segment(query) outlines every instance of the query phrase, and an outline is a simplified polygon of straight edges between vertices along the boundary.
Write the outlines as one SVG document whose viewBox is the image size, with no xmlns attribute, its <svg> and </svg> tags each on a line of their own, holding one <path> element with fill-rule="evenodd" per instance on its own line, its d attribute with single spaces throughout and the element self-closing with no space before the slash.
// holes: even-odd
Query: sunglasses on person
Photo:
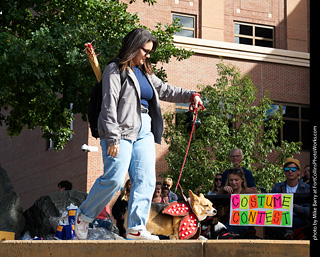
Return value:
<svg viewBox="0 0 320 257">
<path fill-rule="evenodd" d="M 215 178 L 215 182 L 220 181 L 222 181 L 222 178 Z"/>
<path fill-rule="evenodd" d="M 284 171 L 286 172 L 290 172 L 288 171 L 292 170 L 290 171 L 295 172 L 299 169 L 296 167 L 284 167 Z"/>
<path fill-rule="evenodd" d="M 164 187 L 170 187 L 170 184 L 163 184 Z"/>
<path fill-rule="evenodd" d="M 145 55 L 150 55 L 152 53 L 152 49 L 150 50 L 144 49 L 146 48 L 141 47 L 141 48 L 145 53 Z"/>
</svg>

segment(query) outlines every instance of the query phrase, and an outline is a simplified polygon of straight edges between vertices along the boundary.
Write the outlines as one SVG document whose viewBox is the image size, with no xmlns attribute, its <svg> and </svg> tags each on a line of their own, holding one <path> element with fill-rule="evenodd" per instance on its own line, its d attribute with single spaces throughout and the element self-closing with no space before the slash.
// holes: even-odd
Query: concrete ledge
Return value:
<svg viewBox="0 0 320 257">
<path fill-rule="evenodd" d="M 104 240 L 90 241 L 29 241 L 9 240 L 7 241 L 0 241 L 0 256 L 13 257 L 60 257 L 64 256 L 69 257 L 103 257 L 107 256 L 114 257 L 175 257 L 182 256 L 187 257 L 192 256 L 199 257 L 220 256 L 237 257 L 241 256 L 248 257 L 258 257 L 256 256 L 275 257 L 287 256 L 294 257 L 308 257 L 310 249 L 310 241 L 286 241 L 264 240 L 209 240 L 205 242 L 197 240 L 179 241 L 171 241 L 167 240 L 155 241 L 108 241 Z"/>
<path fill-rule="evenodd" d="M 183 241 L 175 242 L 167 240 L 155 241 L 115 241 L 97 240 L 91 241 L 86 241 L 3 241 L 0 245 L 0 256 L 13 257 L 60 257 L 64 256 L 69 257 L 131 257 L 160 257 L 191 256 L 202 257 L 203 245 L 202 241 L 195 240 L 184 242 Z"/>
<path fill-rule="evenodd" d="M 209 239 L 204 245 L 204 256 L 220 256 L 237 257 L 241 256 L 246 257 L 255 257 L 260 256 L 267 257 L 298 256 L 302 256 L 306 257 L 310 256 L 310 241 L 294 240 L 295 241 L 283 240 L 218 240 L 214 241 Z"/>
</svg>

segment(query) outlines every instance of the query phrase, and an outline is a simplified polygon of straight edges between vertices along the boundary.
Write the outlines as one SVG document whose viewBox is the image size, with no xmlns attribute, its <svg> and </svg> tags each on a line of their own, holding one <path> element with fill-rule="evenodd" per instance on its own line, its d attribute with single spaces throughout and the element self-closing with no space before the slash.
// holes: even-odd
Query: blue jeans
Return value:
<svg viewBox="0 0 320 257">
<path fill-rule="evenodd" d="M 102 148 L 102 152 L 104 165 L 104 174 L 97 179 L 91 189 L 86 199 L 80 206 L 80 217 L 85 221 L 90 223 L 110 201 L 119 190 L 124 183 L 127 171 L 128 171 L 132 184 L 128 206 L 127 230 L 144 230 L 149 214 L 152 198 L 154 192 L 156 179 L 155 172 L 155 148 L 154 137 L 151 131 L 151 117 L 144 112 L 141 116 L 141 124 L 137 140 L 135 141 L 121 139 L 120 143 L 118 156 L 114 158 L 107 155 L 108 144 L 103 138 L 100 142 Z"/>
</svg>

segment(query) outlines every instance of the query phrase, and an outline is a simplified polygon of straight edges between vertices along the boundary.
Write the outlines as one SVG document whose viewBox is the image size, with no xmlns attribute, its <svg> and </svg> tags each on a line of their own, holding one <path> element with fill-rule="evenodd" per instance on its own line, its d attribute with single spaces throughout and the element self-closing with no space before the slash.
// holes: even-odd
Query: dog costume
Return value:
<svg viewBox="0 0 320 257">
<path fill-rule="evenodd" d="M 181 219 L 179 226 L 179 237 L 181 240 L 188 239 L 196 239 L 200 237 L 201 231 L 200 223 L 197 217 L 193 212 L 189 204 L 186 202 L 183 203 L 175 201 L 176 202 L 172 202 L 167 206 L 163 209 L 162 213 L 167 215 L 185 217 Z"/>
</svg>

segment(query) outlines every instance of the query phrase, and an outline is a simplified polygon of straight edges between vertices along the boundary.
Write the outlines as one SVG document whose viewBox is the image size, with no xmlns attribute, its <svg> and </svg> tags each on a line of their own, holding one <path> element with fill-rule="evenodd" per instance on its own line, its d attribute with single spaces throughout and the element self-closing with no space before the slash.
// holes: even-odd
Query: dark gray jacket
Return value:
<svg viewBox="0 0 320 257">
<path fill-rule="evenodd" d="M 134 72 L 128 68 L 128 75 L 122 86 L 121 84 L 120 71 L 115 62 L 108 64 L 103 73 L 102 82 L 103 87 L 102 92 L 103 96 L 101 110 L 98 121 L 98 130 L 101 139 L 106 139 L 109 145 L 115 145 L 120 143 L 120 139 L 126 139 L 136 141 L 140 127 L 141 119 L 140 87 Z M 186 90 L 179 87 L 174 87 L 169 85 L 161 80 L 154 75 L 146 75 L 153 89 L 153 97 L 149 102 L 149 114 L 152 120 L 151 129 L 154 135 L 156 143 L 160 144 L 163 130 L 163 121 L 159 99 L 170 102 L 181 103 L 189 103 L 191 96 L 196 92 L 191 90 Z"/>
</svg>

